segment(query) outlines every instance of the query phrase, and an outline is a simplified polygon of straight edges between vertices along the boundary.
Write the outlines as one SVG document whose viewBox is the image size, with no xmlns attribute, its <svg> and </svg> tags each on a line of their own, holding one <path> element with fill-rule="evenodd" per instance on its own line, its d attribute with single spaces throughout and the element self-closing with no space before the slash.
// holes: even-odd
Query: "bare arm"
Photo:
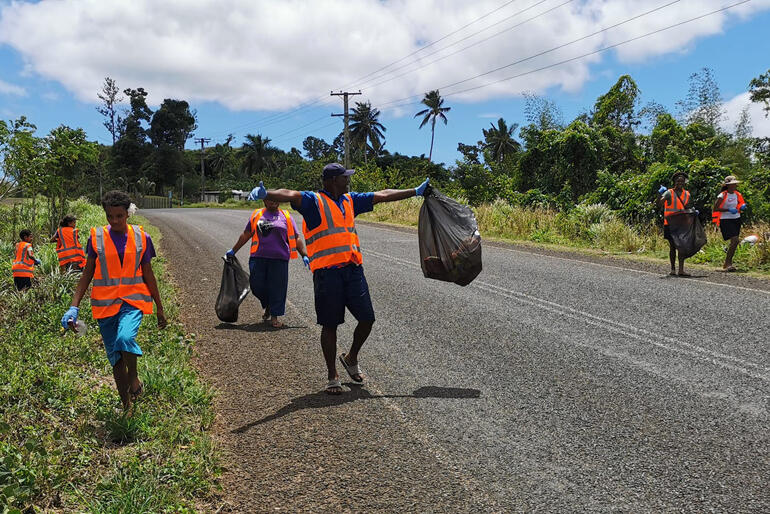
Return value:
<svg viewBox="0 0 770 514">
<path fill-rule="evenodd" d="M 304 238 L 297 234 L 297 240 L 296 238 L 297 247 L 297 251 L 301 256 L 306 257 L 308 256 L 306 248 L 306 244 Z"/>
<path fill-rule="evenodd" d="M 269 190 L 265 199 L 278 202 L 289 202 L 295 210 L 299 210 L 301 206 L 302 193 L 298 191 L 285 189 Z"/>
<path fill-rule="evenodd" d="M 670 192 L 668 191 L 662 195 L 659 195 L 655 202 L 655 206 L 659 208 L 663 206 L 664 202 L 670 194 Z"/>
<path fill-rule="evenodd" d="M 50 242 L 57 242 L 58 238 L 58 230 L 51 238 L 49 241 Z"/>
<path fill-rule="evenodd" d="M 85 293 L 86 292 L 93 277 L 95 269 L 95 258 L 91 257 L 87 257 L 86 263 L 79 280 L 71 304 L 72 306 L 79 307 L 81 301 Z"/>
<path fill-rule="evenodd" d="M 376 204 L 382 202 L 390 202 L 402 200 L 416 195 L 416 190 L 412 188 L 402 190 L 390 189 L 378 191 L 374 193 L 373 204 Z"/>
<path fill-rule="evenodd" d="M 713 208 L 714 213 L 715 212 L 727 212 L 728 210 L 729 209 L 720 208 L 719 206 L 722 202 L 722 198 L 718 198 L 720 197 L 718 196 L 715 201 Z"/>
<path fill-rule="evenodd" d="M 141 265 L 144 281 L 147 286 L 154 301 L 157 307 L 157 312 L 156 312 L 159 328 L 164 328 L 167 324 L 162 303 L 157 284 L 156 278 L 152 269 L 151 262 L 142 262 Z"/>
<path fill-rule="evenodd" d="M 243 231 L 236 243 L 233 245 L 232 249 L 235 253 L 248 241 L 252 238 L 252 234 L 248 231 Z"/>
</svg>

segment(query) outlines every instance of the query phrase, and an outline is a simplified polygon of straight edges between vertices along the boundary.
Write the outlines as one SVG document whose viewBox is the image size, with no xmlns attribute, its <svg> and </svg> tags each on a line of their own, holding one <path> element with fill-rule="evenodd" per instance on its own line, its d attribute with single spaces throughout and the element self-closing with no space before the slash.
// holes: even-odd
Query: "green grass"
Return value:
<svg viewBox="0 0 770 514">
<path fill-rule="evenodd" d="M 152 259 L 170 325 L 164 332 L 157 329 L 155 315 L 145 316 L 138 339 L 145 355 L 139 359 L 139 373 L 146 386 L 143 397 L 137 402 L 133 416 L 123 414 L 95 320 L 91 319 L 87 296 L 79 313 L 90 329 L 81 339 L 70 332 L 61 335 L 58 321 L 70 302 L 77 276 L 59 274 L 53 244 L 36 244 L 37 253 L 43 262 L 31 290 L 18 294 L 13 287 L 10 269 L 10 241 L 0 241 L 0 380 L 0 506 L 23 511 L 56 510 L 86 512 L 189 512 L 211 500 L 219 471 L 216 452 L 208 430 L 213 420 L 212 390 L 200 380 L 190 360 L 195 342 L 176 321 L 179 309 L 163 258 Z M 101 207 L 80 208 L 78 225 L 85 234 L 90 224 L 106 224 Z M 131 221 L 144 225 L 159 247 L 163 247 L 159 232 L 138 216 Z"/>
<path fill-rule="evenodd" d="M 544 209 L 519 207 L 499 200 L 491 204 L 482 205 L 474 209 L 482 237 L 486 239 L 525 243 L 540 246 L 568 248 L 614 255 L 631 255 L 668 261 L 668 243 L 662 238 L 662 230 L 654 223 L 632 226 L 622 220 L 604 205 L 581 205 L 567 213 Z M 741 271 L 770 276 L 770 224 L 761 223 L 754 226 L 742 227 L 742 237 L 751 234 L 760 235 L 762 240 L 758 245 L 740 245 L 734 258 L 734 265 Z M 358 219 L 409 226 L 417 226 L 422 199 L 411 198 L 404 201 L 378 204 L 373 212 L 361 215 Z M 701 252 L 690 258 L 687 262 L 721 268 L 724 261 L 726 244 L 722 239 L 719 229 L 708 222 L 706 228 L 708 242 Z"/>
</svg>

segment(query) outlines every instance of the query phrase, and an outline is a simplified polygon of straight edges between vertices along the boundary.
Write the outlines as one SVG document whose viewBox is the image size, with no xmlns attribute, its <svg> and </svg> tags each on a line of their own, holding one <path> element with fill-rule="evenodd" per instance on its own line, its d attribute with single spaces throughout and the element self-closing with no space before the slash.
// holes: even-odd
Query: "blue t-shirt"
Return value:
<svg viewBox="0 0 770 514">
<path fill-rule="evenodd" d="M 109 234 L 117 250 L 119 258 L 122 264 L 127 241 L 127 232 L 120 233 L 114 232 L 109 227 L 108 229 Z M 146 251 L 145 251 L 142 259 L 142 263 L 148 263 L 156 254 L 152 240 L 149 234 L 145 233 L 145 243 Z M 93 248 L 92 240 L 90 235 L 87 244 L 87 249 L 88 257 L 96 259 L 97 255 Z"/>
<path fill-rule="evenodd" d="M 303 217 L 309 231 L 319 226 L 321 222 L 321 217 L 319 207 L 316 202 L 316 193 L 309 191 L 302 191 L 302 200 L 300 206 L 293 206 Z M 363 193 L 351 192 L 350 194 L 353 202 L 354 214 L 356 216 L 360 214 L 373 211 L 374 206 L 373 202 L 374 192 Z M 327 192 L 323 190 L 318 192 L 333 200 L 344 214 L 344 207 L 342 203 L 342 196 L 336 200 Z"/>
</svg>

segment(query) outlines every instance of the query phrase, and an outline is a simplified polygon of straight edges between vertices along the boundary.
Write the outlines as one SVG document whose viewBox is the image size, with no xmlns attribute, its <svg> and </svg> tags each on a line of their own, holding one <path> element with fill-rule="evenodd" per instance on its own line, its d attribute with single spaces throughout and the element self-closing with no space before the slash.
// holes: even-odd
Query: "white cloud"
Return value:
<svg viewBox="0 0 770 514">
<path fill-rule="evenodd" d="M 0 94 L 4 94 L 20 96 L 26 96 L 26 90 L 19 86 L 0 80 Z"/>
<path fill-rule="evenodd" d="M 24 58 L 26 71 L 57 81 L 83 101 L 94 102 L 104 76 L 113 76 L 121 87 L 145 87 L 154 105 L 167 97 L 218 102 L 231 109 L 287 109 L 319 98 L 336 106 L 339 99 L 325 96 L 332 88 L 362 89 L 375 105 L 400 113 L 397 100 L 440 87 L 445 95 L 566 60 L 721 7 L 724 0 L 685 1 L 561 49 L 480 78 L 448 87 L 454 83 L 547 50 L 661 5 L 661 0 L 584 0 L 565 5 L 465 51 L 431 64 L 434 60 L 556 6 L 561 2 L 546 2 L 449 48 L 451 44 L 536 3 L 516 2 L 397 65 L 402 68 L 389 75 L 378 73 L 363 80 L 359 79 L 499 7 L 500 0 L 292 0 L 154 1 L 42 0 L 35 3 L 11 3 L 0 7 L 0 42 L 14 47 Z M 687 51 L 699 38 L 721 33 L 729 23 L 739 22 L 759 10 L 770 9 L 770 0 L 755 0 L 731 10 L 616 49 L 621 62 L 645 60 L 666 53 Z M 576 92 L 591 75 L 590 65 L 603 59 L 602 53 L 454 96 L 466 102 L 521 94 L 525 90 L 540 92 L 552 86 Z M 379 85 L 375 83 L 411 70 L 418 71 Z M 426 54 L 448 47 L 432 56 Z"/>
<path fill-rule="evenodd" d="M 478 118 L 487 119 L 498 119 L 502 117 L 502 115 L 498 113 L 484 113 L 477 115 Z"/>
<path fill-rule="evenodd" d="M 722 123 L 723 129 L 730 133 L 734 132 L 735 126 L 740 117 L 742 111 L 748 104 L 749 108 L 748 111 L 750 118 L 754 137 L 770 137 L 770 118 L 765 116 L 764 103 L 751 103 L 749 99 L 749 93 L 745 92 L 725 102 L 724 106 L 726 113 L 725 118 Z"/>
</svg>

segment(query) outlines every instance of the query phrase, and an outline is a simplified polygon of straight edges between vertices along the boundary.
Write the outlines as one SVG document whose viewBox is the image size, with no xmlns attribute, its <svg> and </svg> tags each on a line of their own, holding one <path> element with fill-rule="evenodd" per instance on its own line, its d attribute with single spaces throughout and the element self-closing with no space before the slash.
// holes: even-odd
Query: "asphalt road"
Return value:
<svg viewBox="0 0 770 514">
<path fill-rule="evenodd" d="M 690 279 L 667 277 L 665 263 L 657 270 L 541 254 L 510 246 L 483 246 L 484 272 L 467 288 L 426 279 L 421 275 L 416 232 L 362 224 L 358 226 L 377 322 L 359 360 L 369 379 L 364 389 L 355 388 L 342 400 L 328 400 L 318 393 L 325 381 L 313 303 L 311 275 L 296 261 L 291 263 L 286 322 L 293 328 L 277 331 L 259 328 L 258 303 L 251 297 L 244 303 L 241 324 L 222 326 L 212 312 L 223 254 L 235 241 L 249 217 L 246 211 L 176 209 L 141 212 L 163 230 L 163 245 L 182 290 L 187 321 L 199 334 L 199 365 L 220 391 L 218 429 L 236 471 L 225 485 L 231 510 L 316 509 L 335 511 L 379 510 L 474 511 L 702 511 L 757 512 L 770 510 L 770 356 L 770 292 L 762 285 L 716 275 Z M 338 337 L 347 348 L 355 325 L 349 316 Z M 335 425 L 320 441 L 318 429 Z M 274 474 L 266 470 L 278 462 L 282 469 Z M 238 363 L 250 359 L 254 372 Z M 221 337 L 237 341 L 223 347 Z M 243 498 L 259 488 L 258 498 Z M 247 249 L 238 253 L 244 263 Z"/>
</svg>

